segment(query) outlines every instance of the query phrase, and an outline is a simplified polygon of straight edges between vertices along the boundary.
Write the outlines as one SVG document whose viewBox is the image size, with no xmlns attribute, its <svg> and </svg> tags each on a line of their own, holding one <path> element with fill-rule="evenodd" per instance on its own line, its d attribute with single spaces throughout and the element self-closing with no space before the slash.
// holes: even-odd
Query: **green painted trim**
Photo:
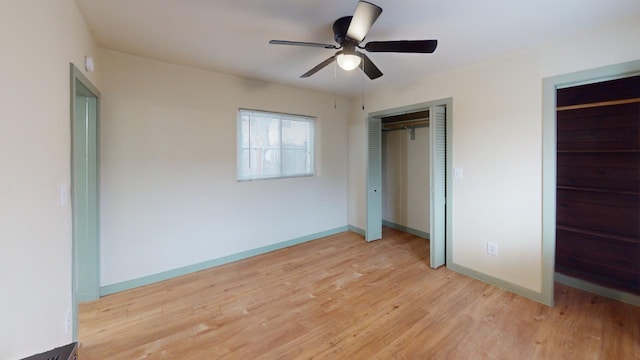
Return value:
<svg viewBox="0 0 640 360">
<path fill-rule="evenodd" d="M 450 269 L 454 271 L 503 289 L 516 294 L 544 304 L 550 306 L 554 305 L 546 303 L 542 293 L 536 292 L 532 290 L 512 283 L 486 274 L 477 271 L 472 269 L 449 262 L 445 265 Z"/>
<path fill-rule="evenodd" d="M 366 154 L 365 158 L 366 168 L 365 184 L 366 198 L 366 223 L 365 240 L 368 242 L 382 239 L 382 172 L 380 171 L 382 168 L 382 126 L 381 119 L 369 116 L 366 122 Z"/>
<path fill-rule="evenodd" d="M 403 225 L 398 224 L 384 220 L 382 220 L 383 227 L 384 226 L 385 226 L 403 231 L 416 236 L 427 239 L 430 239 L 430 234 L 426 232 L 408 227 Z"/>
<path fill-rule="evenodd" d="M 72 219 L 76 219 L 73 210 L 75 208 L 74 183 L 74 170 L 73 155 L 74 129 L 76 106 L 76 96 L 80 95 L 95 99 L 90 105 L 91 109 L 95 111 L 96 116 L 95 123 L 99 127 L 100 97 L 100 92 L 82 72 L 72 63 L 70 63 L 70 138 L 71 143 L 70 164 L 71 172 L 70 177 L 71 181 L 70 188 L 71 193 Z M 74 341 L 78 341 L 78 304 L 82 301 L 98 299 L 99 293 L 99 276 L 96 276 L 94 284 L 89 287 L 93 288 L 95 284 L 95 290 L 88 291 L 89 295 L 85 293 L 80 294 L 78 286 L 78 274 L 79 268 L 78 259 L 96 259 L 94 266 L 95 273 L 99 275 L 99 247 L 96 243 L 96 253 L 84 253 L 88 250 L 84 247 L 79 247 L 77 241 L 76 228 L 72 221 L 73 228 L 72 241 L 71 281 L 72 287 L 72 337 Z M 96 126 L 96 152 L 99 148 L 98 138 L 99 136 L 99 130 Z M 95 231 L 99 233 L 99 223 L 96 217 L 96 227 Z M 99 175 L 96 171 L 96 183 Z M 97 153 L 96 158 L 100 159 Z M 98 164 L 94 165 L 99 169 Z M 95 194 L 97 199 L 98 194 Z"/>
<path fill-rule="evenodd" d="M 446 167 L 448 170 L 448 175 L 446 179 L 446 220 L 445 218 L 446 227 L 445 252 L 446 260 L 445 267 L 448 264 L 453 264 L 453 260 L 452 256 L 454 247 L 453 238 L 453 222 L 454 224 L 453 213 L 454 184 L 453 177 L 453 132 L 454 134 L 453 117 L 454 110 L 452 97 L 441 100 L 446 107 Z"/>
<path fill-rule="evenodd" d="M 378 111 L 369 114 L 369 117 L 384 117 L 403 114 L 410 113 L 418 111 L 427 110 L 432 106 L 445 105 L 449 106 L 449 101 L 453 98 L 445 98 L 441 99 L 419 103 L 397 107 Z"/>
<path fill-rule="evenodd" d="M 305 236 L 282 242 L 250 250 L 200 263 L 187 266 L 155 274 L 123 282 L 105 286 L 100 288 L 100 295 L 104 296 L 166 280 L 214 267 L 244 259 L 274 251 L 307 242 L 344 232 L 350 230 L 348 226 L 344 226 L 333 229 Z"/>
<path fill-rule="evenodd" d="M 542 146 L 542 265 L 542 302 L 553 306 L 554 294 L 555 267 L 556 185 L 556 89 L 565 87 L 573 86 L 631 76 L 640 73 L 640 60 L 555 76 L 543 79 L 543 123 Z"/>
<path fill-rule="evenodd" d="M 542 267 L 542 295 L 544 299 L 544 303 L 550 306 L 554 305 L 554 282 L 553 275 L 555 271 L 556 207 L 556 112 L 556 101 L 554 80 L 550 79 L 543 79 L 543 108 L 542 163 Z"/>
<path fill-rule="evenodd" d="M 89 93 L 82 93 L 86 96 L 91 96 L 99 98 L 100 96 L 100 92 L 83 73 L 83 72 L 76 67 L 73 63 L 70 63 L 71 75 L 71 84 L 74 96 L 75 96 L 76 92 L 75 86 L 75 79 L 79 80 L 85 86 Z"/>
<path fill-rule="evenodd" d="M 352 232 L 356 233 L 362 236 L 366 236 L 366 234 L 365 230 L 352 225 L 348 225 L 348 230 Z"/>
<path fill-rule="evenodd" d="M 555 273 L 555 281 L 562 284 L 601 296 L 636 306 L 640 306 L 640 296 L 622 291 L 609 288 L 565 275 L 559 273 Z"/>
</svg>

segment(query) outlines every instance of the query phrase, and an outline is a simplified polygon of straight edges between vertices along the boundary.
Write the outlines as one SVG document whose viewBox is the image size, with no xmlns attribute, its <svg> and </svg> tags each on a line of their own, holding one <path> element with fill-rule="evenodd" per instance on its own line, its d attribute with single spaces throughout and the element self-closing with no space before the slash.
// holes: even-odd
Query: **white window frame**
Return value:
<svg viewBox="0 0 640 360">
<path fill-rule="evenodd" d="M 242 109 L 238 110 L 237 123 L 237 178 L 239 182 L 258 180 L 279 179 L 285 178 L 310 177 L 315 175 L 315 117 L 274 112 L 258 110 Z M 254 174 L 244 175 L 242 170 L 246 161 L 243 157 L 243 140 L 243 130 L 242 125 L 244 116 L 252 116 L 253 114 L 262 118 L 268 117 L 278 121 L 278 143 L 280 158 L 279 174 L 274 175 Z M 311 129 L 308 140 L 307 166 L 308 170 L 301 173 L 291 174 L 283 174 L 283 168 L 284 168 L 282 155 L 283 151 L 282 134 L 282 120 L 289 121 L 310 123 Z M 251 163 L 251 157 L 248 162 Z M 248 155 L 251 156 L 251 151 Z"/>
</svg>

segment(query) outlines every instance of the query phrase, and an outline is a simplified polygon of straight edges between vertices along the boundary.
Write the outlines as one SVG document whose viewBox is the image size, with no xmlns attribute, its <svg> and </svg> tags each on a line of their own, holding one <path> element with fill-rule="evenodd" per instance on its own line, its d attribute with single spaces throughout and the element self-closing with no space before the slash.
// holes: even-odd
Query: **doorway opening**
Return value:
<svg viewBox="0 0 640 360">
<path fill-rule="evenodd" d="M 592 107 L 572 108 L 559 108 L 564 100 L 559 99 L 558 90 L 637 76 L 640 74 L 640 60 L 546 78 L 543 83 L 543 174 L 542 273 L 542 288 L 540 300 L 551 307 L 554 303 L 554 281 L 593 293 L 640 306 L 640 296 L 579 278 L 575 276 L 587 266 L 603 267 L 599 260 L 589 261 L 591 265 L 582 260 L 589 243 L 594 244 L 596 238 L 606 237 L 601 218 L 593 219 L 589 224 L 581 225 L 575 222 L 596 208 L 617 206 L 611 199 L 603 200 L 609 185 L 602 181 L 605 177 L 629 171 L 633 158 L 637 161 L 637 148 L 634 156 L 630 156 L 629 149 L 617 148 L 584 149 L 570 148 L 582 142 L 586 147 L 586 142 L 568 138 L 578 136 L 588 137 L 609 136 L 615 131 L 614 121 L 605 121 L 606 125 L 590 129 L 571 129 L 571 120 L 567 123 L 558 117 L 572 117 L 578 113 L 589 112 Z M 613 234 L 617 241 L 624 240 L 624 247 L 634 246 L 631 235 L 638 233 L 637 220 L 629 226 L 624 226 L 637 212 L 618 217 L 619 209 L 606 211 L 606 216 L 614 216 L 621 226 L 616 231 L 625 231 L 626 235 Z M 616 190 L 613 199 L 627 204 L 622 207 L 633 206 L 632 191 Z M 622 160 L 600 161 L 611 156 L 614 152 L 625 153 Z M 592 116 L 578 126 L 601 123 L 597 116 Z M 588 157 L 599 161 L 604 167 L 593 166 L 584 161 Z M 640 135 L 636 127 L 635 136 L 631 130 L 624 132 L 623 137 L 636 136 L 636 142 Z M 597 249 L 598 254 L 613 251 L 611 247 Z M 607 141 L 595 141 L 596 147 L 607 146 Z M 576 237 L 583 237 L 579 247 L 575 246 Z M 569 269 L 578 264 L 579 270 Z M 601 111 L 605 111 L 605 107 L 597 106 Z M 597 102 L 604 106 L 613 105 Z M 618 178 L 614 183 L 621 185 Z M 605 186 L 606 190 L 594 185 Z M 616 93 L 608 91 L 608 96 Z M 581 175 L 571 181 L 576 174 Z M 619 141 L 615 135 L 612 140 Z M 561 260 L 556 263 L 557 255 Z M 567 211 L 571 206 L 574 211 Z M 573 272 L 569 277 L 566 272 Z M 617 254 L 625 256 L 630 254 Z"/>
<path fill-rule="evenodd" d="M 98 146 L 99 92 L 93 84 L 71 63 L 71 187 L 72 209 L 72 275 L 73 337 L 76 341 L 78 337 L 78 303 L 99 299 L 100 294 L 99 265 L 99 225 L 98 208 L 99 204 L 98 187 Z"/>
<path fill-rule="evenodd" d="M 555 267 L 557 273 L 640 295 L 640 180 L 640 75 L 563 88 L 556 91 L 557 161 L 556 254 Z"/>
<path fill-rule="evenodd" d="M 446 264 L 450 256 L 445 249 L 451 249 L 451 197 L 446 195 L 452 190 L 452 178 L 446 174 L 451 167 L 452 111 L 452 98 L 440 100 L 380 111 L 369 115 L 367 123 L 368 142 L 367 159 L 367 226 L 365 237 L 367 241 L 382 239 L 382 225 L 389 225 L 429 239 L 430 245 L 430 267 L 436 268 Z M 386 153 L 383 159 L 383 148 L 397 140 L 415 142 L 411 147 L 404 146 L 398 154 Z M 397 206 L 411 206 L 413 212 L 411 216 Z M 412 151 L 409 155 L 401 151 Z M 386 138 L 383 144 L 383 130 Z"/>
</svg>

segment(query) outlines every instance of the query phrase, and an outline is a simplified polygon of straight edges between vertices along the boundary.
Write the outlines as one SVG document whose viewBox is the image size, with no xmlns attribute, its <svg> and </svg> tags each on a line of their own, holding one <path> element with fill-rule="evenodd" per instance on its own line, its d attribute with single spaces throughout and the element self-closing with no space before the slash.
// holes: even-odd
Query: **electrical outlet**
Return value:
<svg viewBox="0 0 640 360">
<path fill-rule="evenodd" d="M 487 242 L 487 254 L 494 256 L 497 256 L 498 254 L 498 247 L 497 243 L 491 242 Z"/>
<path fill-rule="evenodd" d="M 65 333 L 68 334 L 71 332 L 72 326 L 72 313 L 69 309 L 65 315 Z"/>
</svg>

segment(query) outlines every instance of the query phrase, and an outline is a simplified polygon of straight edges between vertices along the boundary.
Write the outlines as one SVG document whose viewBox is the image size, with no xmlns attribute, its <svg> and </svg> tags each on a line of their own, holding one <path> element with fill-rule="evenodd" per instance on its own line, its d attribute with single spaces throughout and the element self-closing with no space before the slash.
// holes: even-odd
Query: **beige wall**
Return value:
<svg viewBox="0 0 640 360">
<path fill-rule="evenodd" d="M 71 308 L 71 206 L 61 207 L 59 191 L 62 185 L 68 186 L 70 181 L 70 61 L 81 69 L 85 55 L 95 56 L 96 48 L 88 30 L 73 0 L 11 1 L 0 1 L 0 42 L 2 49 L 0 60 L 0 163 L 2 167 L 0 179 L 0 317 L 0 359 L 17 359 L 70 342 L 73 336 L 65 331 L 65 315 Z M 97 85 L 93 74 L 87 75 Z"/>
<path fill-rule="evenodd" d="M 362 228 L 366 228 L 365 175 L 365 121 L 367 113 L 449 97 L 453 97 L 453 166 L 464 168 L 464 180 L 453 180 L 453 245 L 452 254 L 454 263 L 535 292 L 541 292 L 541 227 L 542 191 L 541 187 L 542 165 L 542 79 L 549 76 L 633 60 L 640 58 L 640 42 L 636 39 L 640 31 L 640 18 L 636 18 L 568 37 L 559 36 L 543 46 L 509 54 L 450 73 L 443 74 L 419 81 L 415 85 L 397 89 L 388 89 L 367 96 L 368 109 L 364 111 L 353 101 L 349 131 L 349 224 Z M 496 242 L 499 247 L 499 257 L 486 255 L 486 241 Z"/>
<path fill-rule="evenodd" d="M 334 109 L 334 95 L 293 88 L 165 63 L 101 49 L 100 58 L 103 67 L 101 140 L 101 285 L 112 285 L 313 234 L 346 226 L 347 147 L 348 99 L 338 97 Z M 237 182 L 236 165 L 237 114 L 239 107 L 304 115 L 316 116 L 316 176 L 310 177 Z"/>
<path fill-rule="evenodd" d="M 411 140 L 411 135 L 404 129 L 386 132 L 382 132 L 382 185 L 383 189 L 382 198 L 382 216 L 383 220 L 424 232 L 429 234 L 430 214 L 430 184 L 429 173 L 430 155 L 429 128 L 415 128 L 415 139 Z"/>
</svg>

